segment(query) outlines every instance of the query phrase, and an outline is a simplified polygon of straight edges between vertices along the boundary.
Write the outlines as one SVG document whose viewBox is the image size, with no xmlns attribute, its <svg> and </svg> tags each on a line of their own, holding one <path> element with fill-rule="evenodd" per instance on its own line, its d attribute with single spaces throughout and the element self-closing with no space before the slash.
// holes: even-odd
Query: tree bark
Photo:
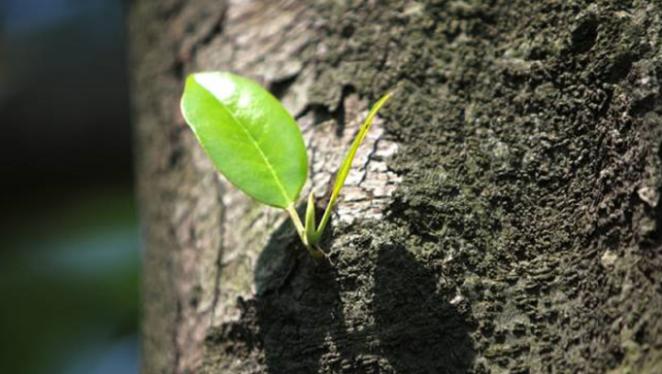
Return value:
<svg viewBox="0 0 662 374">
<path fill-rule="evenodd" d="M 138 188 L 145 239 L 143 295 L 143 373 L 335 373 L 662 372 L 662 167 L 662 51 L 662 4 L 658 1 L 421 1 L 134 0 L 130 17 Z M 362 148 L 323 245 L 330 261 L 316 262 L 305 253 L 285 213 L 254 203 L 216 174 L 182 119 L 178 103 L 185 74 L 202 70 L 228 70 L 257 79 L 279 97 L 301 124 L 311 160 L 309 190 L 325 196 L 334 171 L 371 102 L 390 89 L 396 91 Z"/>
</svg>

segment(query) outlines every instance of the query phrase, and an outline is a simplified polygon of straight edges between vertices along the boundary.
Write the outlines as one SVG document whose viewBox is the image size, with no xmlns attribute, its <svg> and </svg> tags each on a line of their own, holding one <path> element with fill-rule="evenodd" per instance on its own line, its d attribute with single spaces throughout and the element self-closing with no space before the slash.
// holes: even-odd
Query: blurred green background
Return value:
<svg viewBox="0 0 662 374">
<path fill-rule="evenodd" d="M 0 373 L 134 373 L 138 371 L 139 354 L 138 341 L 140 239 L 133 189 L 126 47 L 124 25 L 127 2 L 119 0 L 0 0 L 0 208 Z"/>
</svg>

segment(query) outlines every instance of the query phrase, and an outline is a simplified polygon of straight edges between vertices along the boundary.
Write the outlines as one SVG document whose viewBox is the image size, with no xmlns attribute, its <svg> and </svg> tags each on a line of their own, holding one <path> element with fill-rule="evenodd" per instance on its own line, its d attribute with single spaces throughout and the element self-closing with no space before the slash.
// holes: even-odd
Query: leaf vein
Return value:
<svg viewBox="0 0 662 374">
<path fill-rule="evenodd" d="M 260 155 L 272 176 L 281 193 L 285 199 L 285 201 L 291 201 L 291 200 L 287 193 L 269 159 L 259 146 L 259 144 L 253 135 L 237 118 L 231 111 L 227 109 L 224 103 L 219 100 L 214 95 L 214 97 L 219 103 L 221 108 L 227 112 L 229 116 L 233 119 L 244 132 Z"/>
</svg>

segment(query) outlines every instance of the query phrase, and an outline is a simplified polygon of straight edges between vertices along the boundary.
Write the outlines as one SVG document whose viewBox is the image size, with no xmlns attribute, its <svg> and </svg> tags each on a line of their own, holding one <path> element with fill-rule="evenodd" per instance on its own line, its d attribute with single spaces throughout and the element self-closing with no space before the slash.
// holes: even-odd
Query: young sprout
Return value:
<svg viewBox="0 0 662 374">
<path fill-rule="evenodd" d="M 294 207 L 307 178 L 308 160 L 303 138 L 296 122 L 279 101 L 257 83 L 249 79 L 226 72 L 203 72 L 190 75 L 186 80 L 181 106 L 183 116 L 217 170 L 239 189 L 259 202 L 287 211 L 304 245 L 315 259 L 324 256 L 318 245 L 330 218 L 333 207 L 344 184 L 359 146 L 363 141 L 378 111 L 393 94 L 386 94 L 374 105 L 359 130 L 338 171 L 330 199 L 318 226 L 315 217 L 315 206 L 313 193 L 309 194 L 303 223 Z"/>
</svg>

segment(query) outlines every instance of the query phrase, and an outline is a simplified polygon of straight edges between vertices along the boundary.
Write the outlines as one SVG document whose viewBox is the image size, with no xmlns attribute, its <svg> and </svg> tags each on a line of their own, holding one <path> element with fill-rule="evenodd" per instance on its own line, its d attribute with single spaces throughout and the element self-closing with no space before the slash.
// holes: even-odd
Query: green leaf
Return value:
<svg viewBox="0 0 662 374">
<path fill-rule="evenodd" d="M 307 156 L 302 136 L 298 125 L 276 98 L 254 81 L 226 72 L 205 72 L 190 75 L 187 79 L 181 102 L 181 109 L 184 117 L 215 166 L 232 184 L 260 202 L 280 208 L 286 208 L 296 201 L 307 176 Z"/>
<path fill-rule="evenodd" d="M 305 236 L 306 240 L 315 234 L 316 229 L 315 210 L 315 205 L 313 192 L 311 191 L 309 194 L 306 210 L 305 216 L 304 227 Z"/>
<path fill-rule="evenodd" d="M 393 94 L 392 92 L 385 95 L 376 102 L 371 109 L 367 117 L 361 126 L 345 158 L 338 171 L 331 196 L 317 230 L 314 234 L 308 238 L 309 245 L 313 245 L 318 242 L 329 220 L 331 211 L 348 175 L 357 151 L 360 145 L 363 141 L 369 130 L 376 115 L 383 105 L 389 100 Z"/>
</svg>

